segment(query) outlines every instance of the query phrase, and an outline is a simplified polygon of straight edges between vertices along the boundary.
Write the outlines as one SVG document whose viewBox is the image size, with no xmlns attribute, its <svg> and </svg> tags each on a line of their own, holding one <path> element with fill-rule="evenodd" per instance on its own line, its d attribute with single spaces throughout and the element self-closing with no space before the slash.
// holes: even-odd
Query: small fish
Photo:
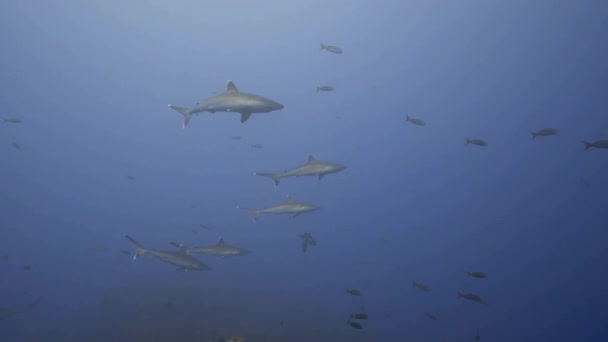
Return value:
<svg viewBox="0 0 608 342">
<path fill-rule="evenodd" d="M 457 298 L 462 298 L 479 303 L 487 306 L 488 304 L 482 299 L 477 295 L 472 293 L 465 293 L 457 292 Z"/>
<path fill-rule="evenodd" d="M 301 242 L 302 250 L 305 254 L 309 246 L 316 246 L 317 243 L 315 238 L 309 233 L 305 233 L 300 236 L 302 240 Z"/>
<path fill-rule="evenodd" d="M 13 142 L 12 144 L 13 148 L 18 149 L 22 148 L 19 146 L 21 145 L 16 144 L 18 143 Z"/>
<path fill-rule="evenodd" d="M 608 149 L 608 140 L 597 140 L 599 141 L 592 142 L 582 141 L 582 142 L 585 146 L 584 150 L 588 150 L 588 149 L 593 147 L 596 148 Z"/>
<path fill-rule="evenodd" d="M 352 327 L 360 330 L 363 329 L 362 325 L 356 322 L 350 321 L 352 320 L 348 320 L 347 323 L 349 325 Z"/>
<path fill-rule="evenodd" d="M 241 140 L 241 136 L 235 135 L 237 136 L 233 136 L 232 139 L 233 140 Z"/>
<path fill-rule="evenodd" d="M 316 92 L 323 91 L 332 91 L 335 89 L 331 86 L 321 86 L 316 88 Z"/>
<path fill-rule="evenodd" d="M 22 120 L 17 118 L 3 118 L 2 121 L 3 119 L 3 124 L 6 123 L 22 123 Z"/>
<path fill-rule="evenodd" d="M 354 289 L 346 289 L 346 293 L 354 296 L 363 296 L 362 292 L 358 290 Z"/>
<path fill-rule="evenodd" d="M 351 317 L 353 319 L 368 319 L 368 315 L 364 313 L 359 313 L 355 314 L 351 314 L 350 318 Z"/>
<path fill-rule="evenodd" d="M 201 224 L 199 224 L 199 227 L 205 230 L 211 229 L 206 225 L 202 224 Z"/>
<path fill-rule="evenodd" d="M 473 139 L 465 138 L 465 143 L 466 145 L 471 144 L 479 146 L 487 146 L 487 144 L 484 140 L 480 139 Z"/>
<path fill-rule="evenodd" d="M 321 43 L 320 50 L 326 50 L 333 53 L 337 54 L 341 54 L 344 52 L 339 47 L 328 45 L 327 46 Z"/>
<path fill-rule="evenodd" d="M 486 274 L 482 272 L 467 272 L 467 276 L 470 277 L 478 278 L 483 279 L 481 278 L 486 278 Z"/>
<path fill-rule="evenodd" d="M 550 136 L 555 135 L 557 134 L 557 130 L 553 128 L 545 128 L 535 132 L 530 132 L 532 136 L 532 139 L 534 139 L 538 136 Z"/>
<path fill-rule="evenodd" d="M 413 124 L 422 126 L 426 125 L 425 121 L 419 119 L 413 118 L 410 117 L 406 115 L 406 117 L 405 121 L 409 122 Z"/>
<path fill-rule="evenodd" d="M 23 268 L 23 270 L 30 271 L 28 270 L 32 270 L 32 265 L 27 264 L 29 265 L 24 265 Z"/>
<path fill-rule="evenodd" d="M 135 180 L 135 177 L 134 176 L 130 176 L 130 175 L 126 177 L 128 180 L 133 181 Z"/>
<path fill-rule="evenodd" d="M 413 286 L 425 292 L 430 292 L 430 288 L 426 285 L 420 283 L 414 282 L 412 282 L 412 286 Z"/>
<path fill-rule="evenodd" d="M 260 149 L 264 148 L 264 145 L 260 144 L 250 144 L 250 147 Z"/>
<path fill-rule="evenodd" d="M 437 317 L 427 312 L 427 313 L 424 314 L 430 319 L 433 320 L 437 320 Z"/>
</svg>

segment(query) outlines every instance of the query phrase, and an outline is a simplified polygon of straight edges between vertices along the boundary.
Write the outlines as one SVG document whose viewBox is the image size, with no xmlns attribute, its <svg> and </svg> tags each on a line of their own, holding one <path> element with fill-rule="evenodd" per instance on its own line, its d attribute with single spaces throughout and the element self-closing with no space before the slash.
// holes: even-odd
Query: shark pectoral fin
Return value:
<svg viewBox="0 0 608 342">
<path fill-rule="evenodd" d="M 318 180 L 321 180 L 324 176 L 324 174 L 319 174 L 318 176 Z"/>
<path fill-rule="evenodd" d="M 299 216 L 300 214 L 301 213 L 296 213 L 291 217 L 295 218 Z"/>
<path fill-rule="evenodd" d="M 178 271 L 184 271 L 187 269 L 184 267 L 179 267 L 175 269 Z"/>
<path fill-rule="evenodd" d="M 240 112 L 241 116 L 241 120 L 240 118 L 241 123 L 243 123 L 247 121 L 250 117 L 253 114 L 250 112 Z"/>
</svg>

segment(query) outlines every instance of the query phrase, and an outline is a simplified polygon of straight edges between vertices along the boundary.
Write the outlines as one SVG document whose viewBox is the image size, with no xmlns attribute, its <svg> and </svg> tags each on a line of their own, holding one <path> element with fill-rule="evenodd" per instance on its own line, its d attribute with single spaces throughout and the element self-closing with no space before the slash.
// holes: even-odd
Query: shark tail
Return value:
<svg viewBox="0 0 608 342">
<path fill-rule="evenodd" d="M 465 138 L 465 145 L 471 144 L 472 142 L 472 140 L 468 138 Z"/>
<path fill-rule="evenodd" d="M 137 257 L 138 256 L 145 254 L 146 250 L 146 248 L 142 245 L 139 242 L 128 235 L 124 235 L 133 245 L 135 248 L 136 252 L 134 256 L 133 255 L 133 259 L 134 261 Z"/>
<path fill-rule="evenodd" d="M 183 126 L 184 129 L 188 124 L 192 113 L 191 113 L 190 109 L 183 107 L 176 106 L 172 105 L 169 105 L 168 107 L 182 115 L 184 119 Z"/>
<path fill-rule="evenodd" d="M 326 48 L 324 44 L 321 43 L 320 46 L 320 50 L 322 50 Z"/>
<path fill-rule="evenodd" d="M 457 292 L 457 298 L 462 298 L 463 296 L 463 294 L 459 292 Z"/>
<path fill-rule="evenodd" d="M 259 215 L 257 210 L 253 208 L 243 208 L 239 206 L 237 206 L 237 208 L 243 210 L 247 212 L 252 216 L 253 222 L 256 222 L 258 219 Z"/>
<path fill-rule="evenodd" d="M 587 141 L 582 141 L 582 142 L 585 146 L 584 150 L 588 150 L 590 148 L 594 146 L 593 143 L 585 142 Z"/>
<path fill-rule="evenodd" d="M 274 186 L 275 188 L 278 187 L 280 179 L 280 175 L 275 174 L 271 173 L 255 173 L 254 175 L 258 176 L 265 177 L 269 178 L 273 180 Z"/>
<path fill-rule="evenodd" d="M 471 272 L 467 272 L 467 277 L 471 277 L 472 275 L 472 273 Z"/>
<path fill-rule="evenodd" d="M 532 136 L 532 139 L 535 139 L 538 135 L 538 134 L 534 132 L 530 132 Z"/>
</svg>

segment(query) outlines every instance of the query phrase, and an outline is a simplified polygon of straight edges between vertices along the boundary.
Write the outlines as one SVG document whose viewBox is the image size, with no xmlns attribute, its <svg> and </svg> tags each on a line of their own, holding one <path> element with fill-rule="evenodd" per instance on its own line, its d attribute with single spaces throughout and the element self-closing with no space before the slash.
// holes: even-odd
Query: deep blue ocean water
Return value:
<svg viewBox="0 0 608 342">
<path fill-rule="evenodd" d="M 0 341 L 206 341 L 240 334 L 250 341 L 477 341 L 567 341 L 608 341 L 608 196 L 608 149 L 585 149 L 581 141 L 608 140 L 608 3 L 597 1 L 245 1 L 6 1 L 0 3 L 0 118 L 22 120 L 0 124 Z M 242 91 L 264 96 L 285 105 L 281 110 L 253 116 L 241 125 L 238 113 L 200 113 L 182 130 L 182 118 L 166 105 L 190 106 L 224 90 L 229 79 Z M 213 268 L 204 272 L 181 271 L 148 255 L 132 260 L 134 249 L 122 235 L 131 235 L 147 247 L 172 251 L 171 240 L 190 246 L 211 245 L 220 238 L 253 251 L 249 256 L 229 258 L 195 255 Z M 277 188 L 254 172 L 277 172 L 303 164 L 310 153 L 320 160 L 348 165 L 347 170 L 323 177 L 283 178 Z M 255 222 L 236 206 L 263 208 L 280 203 L 288 196 L 321 206 L 321 210 L 296 217 L 263 215 Z M 367 312 L 361 331 L 345 324 L 350 314 Z M 309 231 L 319 243 L 302 253 L 299 235 Z M 458 291 L 479 294 L 488 306 L 457 298 Z M 530 131 L 557 128 L 556 136 L 531 138 Z M 319 49 L 320 43 L 341 47 L 342 55 Z M 465 138 L 484 139 L 488 146 L 465 145 Z M 425 127 L 405 122 L 406 115 L 425 120 Z M 486 279 L 467 278 L 467 271 L 485 271 Z M 363 291 L 361 298 L 345 294 L 347 287 Z M 411 285 L 414 280 L 430 287 L 428 294 Z M 334 86 L 333 92 L 315 92 L 322 84 Z"/>
</svg>

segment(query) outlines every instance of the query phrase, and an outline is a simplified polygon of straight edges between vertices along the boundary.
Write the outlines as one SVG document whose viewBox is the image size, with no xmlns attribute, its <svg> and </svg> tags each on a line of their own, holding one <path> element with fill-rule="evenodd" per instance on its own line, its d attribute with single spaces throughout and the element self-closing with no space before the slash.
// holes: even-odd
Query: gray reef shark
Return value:
<svg viewBox="0 0 608 342">
<path fill-rule="evenodd" d="M 210 267 L 197 259 L 189 255 L 186 247 L 182 245 L 178 245 L 178 251 L 167 251 L 151 248 L 146 248 L 137 241 L 128 235 L 124 235 L 133 245 L 135 247 L 136 253 L 133 257 L 134 261 L 139 256 L 145 254 L 149 254 L 156 257 L 165 262 L 177 266 L 177 270 L 194 270 L 198 271 L 209 270 Z"/>
<path fill-rule="evenodd" d="M 317 205 L 309 204 L 295 201 L 291 196 L 288 196 L 286 202 L 278 205 L 263 209 L 257 209 L 237 207 L 239 209 L 246 211 L 251 214 L 254 222 L 256 222 L 260 214 L 283 214 L 292 215 L 294 218 L 300 215 L 300 214 L 312 212 L 320 209 Z"/>
<path fill-rule="evenodd" d="M 208 112 L 212 113 L 219 112 L 236 112 L 241 114 L 241 123 L 246 122 L 253 113 L 266 113 L 284 108 L 284 106 L 279 103 L 257 95 L 240 92 L 232 81 L 228 81 L 226 90 L 224 93 L 210 97 L 198 103 L 193 108 L 188 108 L 171 105 L 169 107 L 183 116 L 184 120 L 183 125 L 184 129 L 189 122 L 191 115 L 203 112 Z"/>
<path fill-rule="evenodd" d="M 346 166 L 339 164 L 325 162 L 316 160 L 310 153 L 307 158 L 307 162 L 304 164 L 277 174 L 273 173 L 255 173 L 253 175 L 265 177 L 272 179 L 275 187 L 278 187 L 281 178 L 307 176 L 317 176 L 320 181 L 325 175 L 339 172 L 347 168 Z"/>
</svg>

